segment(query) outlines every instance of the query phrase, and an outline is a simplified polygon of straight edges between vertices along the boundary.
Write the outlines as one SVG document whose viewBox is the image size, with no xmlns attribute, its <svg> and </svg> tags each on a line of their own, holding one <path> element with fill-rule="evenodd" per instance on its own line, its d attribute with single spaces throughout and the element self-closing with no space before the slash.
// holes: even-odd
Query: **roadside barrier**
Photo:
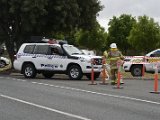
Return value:
<svg viewBox="0 0 160 120">
<path fill-rule="evenodd" d="M 92 60 L 91 63 L 91 83 L 88 85 L 97 85 L 97 83 L 95 83 L 94 76 L 94 60 Z"/>
<path fill-rule="evenodd" d="M 160 94 L 160 92 L 158 90 L 158 65 L 156 63 L 155 68 L 154 81 L 154 91 L 149 92 L 151 93 Z"/>
</svg>

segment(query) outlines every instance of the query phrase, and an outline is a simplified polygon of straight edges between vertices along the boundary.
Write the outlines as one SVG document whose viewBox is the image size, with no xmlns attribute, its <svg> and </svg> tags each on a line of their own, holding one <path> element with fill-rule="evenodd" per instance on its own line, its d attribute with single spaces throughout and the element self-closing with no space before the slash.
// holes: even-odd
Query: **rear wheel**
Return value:
<svg viewBox="0 0 160 120">
<path fill-rule="evenodd" d="M 68 72 L 69 78 L 73 80 L 80 80 L 81 79 L 83 75 L 82 74 L 81 68 L 77 65 L 73 65 L 69 67 Z"/>
<path fill-rule="evenodd" d="M 142 66 L 140 65 L 135 65 L 131 68 L 131 72 L 132 76 L 138 77 L 142 76 Z"/>
<path fill-rule="evenodd" d="M 23 68 L 23 73 L 25 77 L 26 78 L 35 78 L 37 73 L 35 68 L 33 64 L 26 64 Z"/>
<path fill-rule="evenodd" d="M 42 75 L 46 78 L 52 78 L 54 74 L 53 72 L 43 72 Z"/>
</svg>

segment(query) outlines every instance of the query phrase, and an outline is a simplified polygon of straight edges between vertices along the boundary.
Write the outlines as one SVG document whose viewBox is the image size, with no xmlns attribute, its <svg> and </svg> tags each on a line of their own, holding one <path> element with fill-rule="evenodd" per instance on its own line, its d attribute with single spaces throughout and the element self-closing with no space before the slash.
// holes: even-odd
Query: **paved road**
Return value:
<svg viewBox="0 0 160 120">
<path fill-rule="evenodd" d="M 59 76 L 47 80 L 40 77 L 36 79 L 24 79 L 23 76 L 0 76 L 0 120 L 119 120 L 160 120 L 160 95 L 148 93 L 153 90 L 153 80 L 125 80 L 125 84 L 123 89 L 113 89 L 111 85 L 87 85 L 91 82 L 85 79 L 76 81 L 70 80 L 69 81 L 67 76 L 66 78 Z M 101 81 L 95 81 L 98 83 Z"/>
</svg>

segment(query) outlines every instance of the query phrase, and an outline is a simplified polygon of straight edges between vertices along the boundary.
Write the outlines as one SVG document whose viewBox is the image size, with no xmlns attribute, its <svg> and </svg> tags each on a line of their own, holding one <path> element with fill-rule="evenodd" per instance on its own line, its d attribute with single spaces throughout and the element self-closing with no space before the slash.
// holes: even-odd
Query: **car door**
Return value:
<svg viewBox="0 0 160 120">
<path fill-rule="evenodd" d="M 18 51 L 17 58 L 20 63 L 23 63 L 24 61 L 27 62 L 25 61 L 29 62 L 33 62 L 35 60 L 33 59 L 34 53 L 33 55 L 34 49 L 36 45 L 32 44 L 33 45 L 29 44 L 25 46 L 23 51 L 19 52 Z"/>
<path fill-rule="evenodd" d="M 150 64 L 147 66 L 150 66 L 151 69 L 152 67 L 151 71 L 155 72 L 155 68 L 158 67 L 158 71 L 160 72 L 160 50 L 159 49 L 157 50 L 151 54 L 149 60 Z"/>
<path fill-rule="evenodd" d="M 154 63 L 155 67 L 157 67 L 159 72 L 160 72 L 160 50 L 158 50 L 154 53 L 155 59 L 155 65 Z"/>
<path fill-rule="evenodd" d="M 34 53 L 32 57 L 32 60 L 37 70 L 53 70 L 52 66 L 49 64 L 50 58 L 48 54 L 49 46 L 50 45 L 44 45 L 40 44 L 42 45 L 36 45 L 35 48 Z"/>
<path fill-rule="evenodd" d="M 67 56 L 63 54 L 63 51 L 61 47 L 60 46 L 52 45 L 51 45 L 49 49 L 50 49 L 50 56 L 49 65 L 51 65 L 55 71 L 65 71 L 67 66 Z"/>
</svg>

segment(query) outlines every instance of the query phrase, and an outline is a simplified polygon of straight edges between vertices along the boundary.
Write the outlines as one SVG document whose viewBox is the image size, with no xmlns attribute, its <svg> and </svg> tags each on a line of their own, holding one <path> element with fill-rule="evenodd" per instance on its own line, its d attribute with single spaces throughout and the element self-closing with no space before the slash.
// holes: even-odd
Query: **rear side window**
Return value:
<svg viewBox="0 0 160 120">
<path fill-rule="evenodd" d="M 47 54 L 48 52 L 49 46 L 47 45 L 38 45 L 35 47 L 34 54 Z"/>
<path fill-rule="evenodd" d="M 158 50 L 154 52 L 151 56 L 152 57 L 160 57 L 160 50 Z"/>
<path fill-rule="evenodd" d="M 32 54 L 34 49 L 35 45 L 26 45 L 23 52 L 26 53 Z"/>
</svg>

